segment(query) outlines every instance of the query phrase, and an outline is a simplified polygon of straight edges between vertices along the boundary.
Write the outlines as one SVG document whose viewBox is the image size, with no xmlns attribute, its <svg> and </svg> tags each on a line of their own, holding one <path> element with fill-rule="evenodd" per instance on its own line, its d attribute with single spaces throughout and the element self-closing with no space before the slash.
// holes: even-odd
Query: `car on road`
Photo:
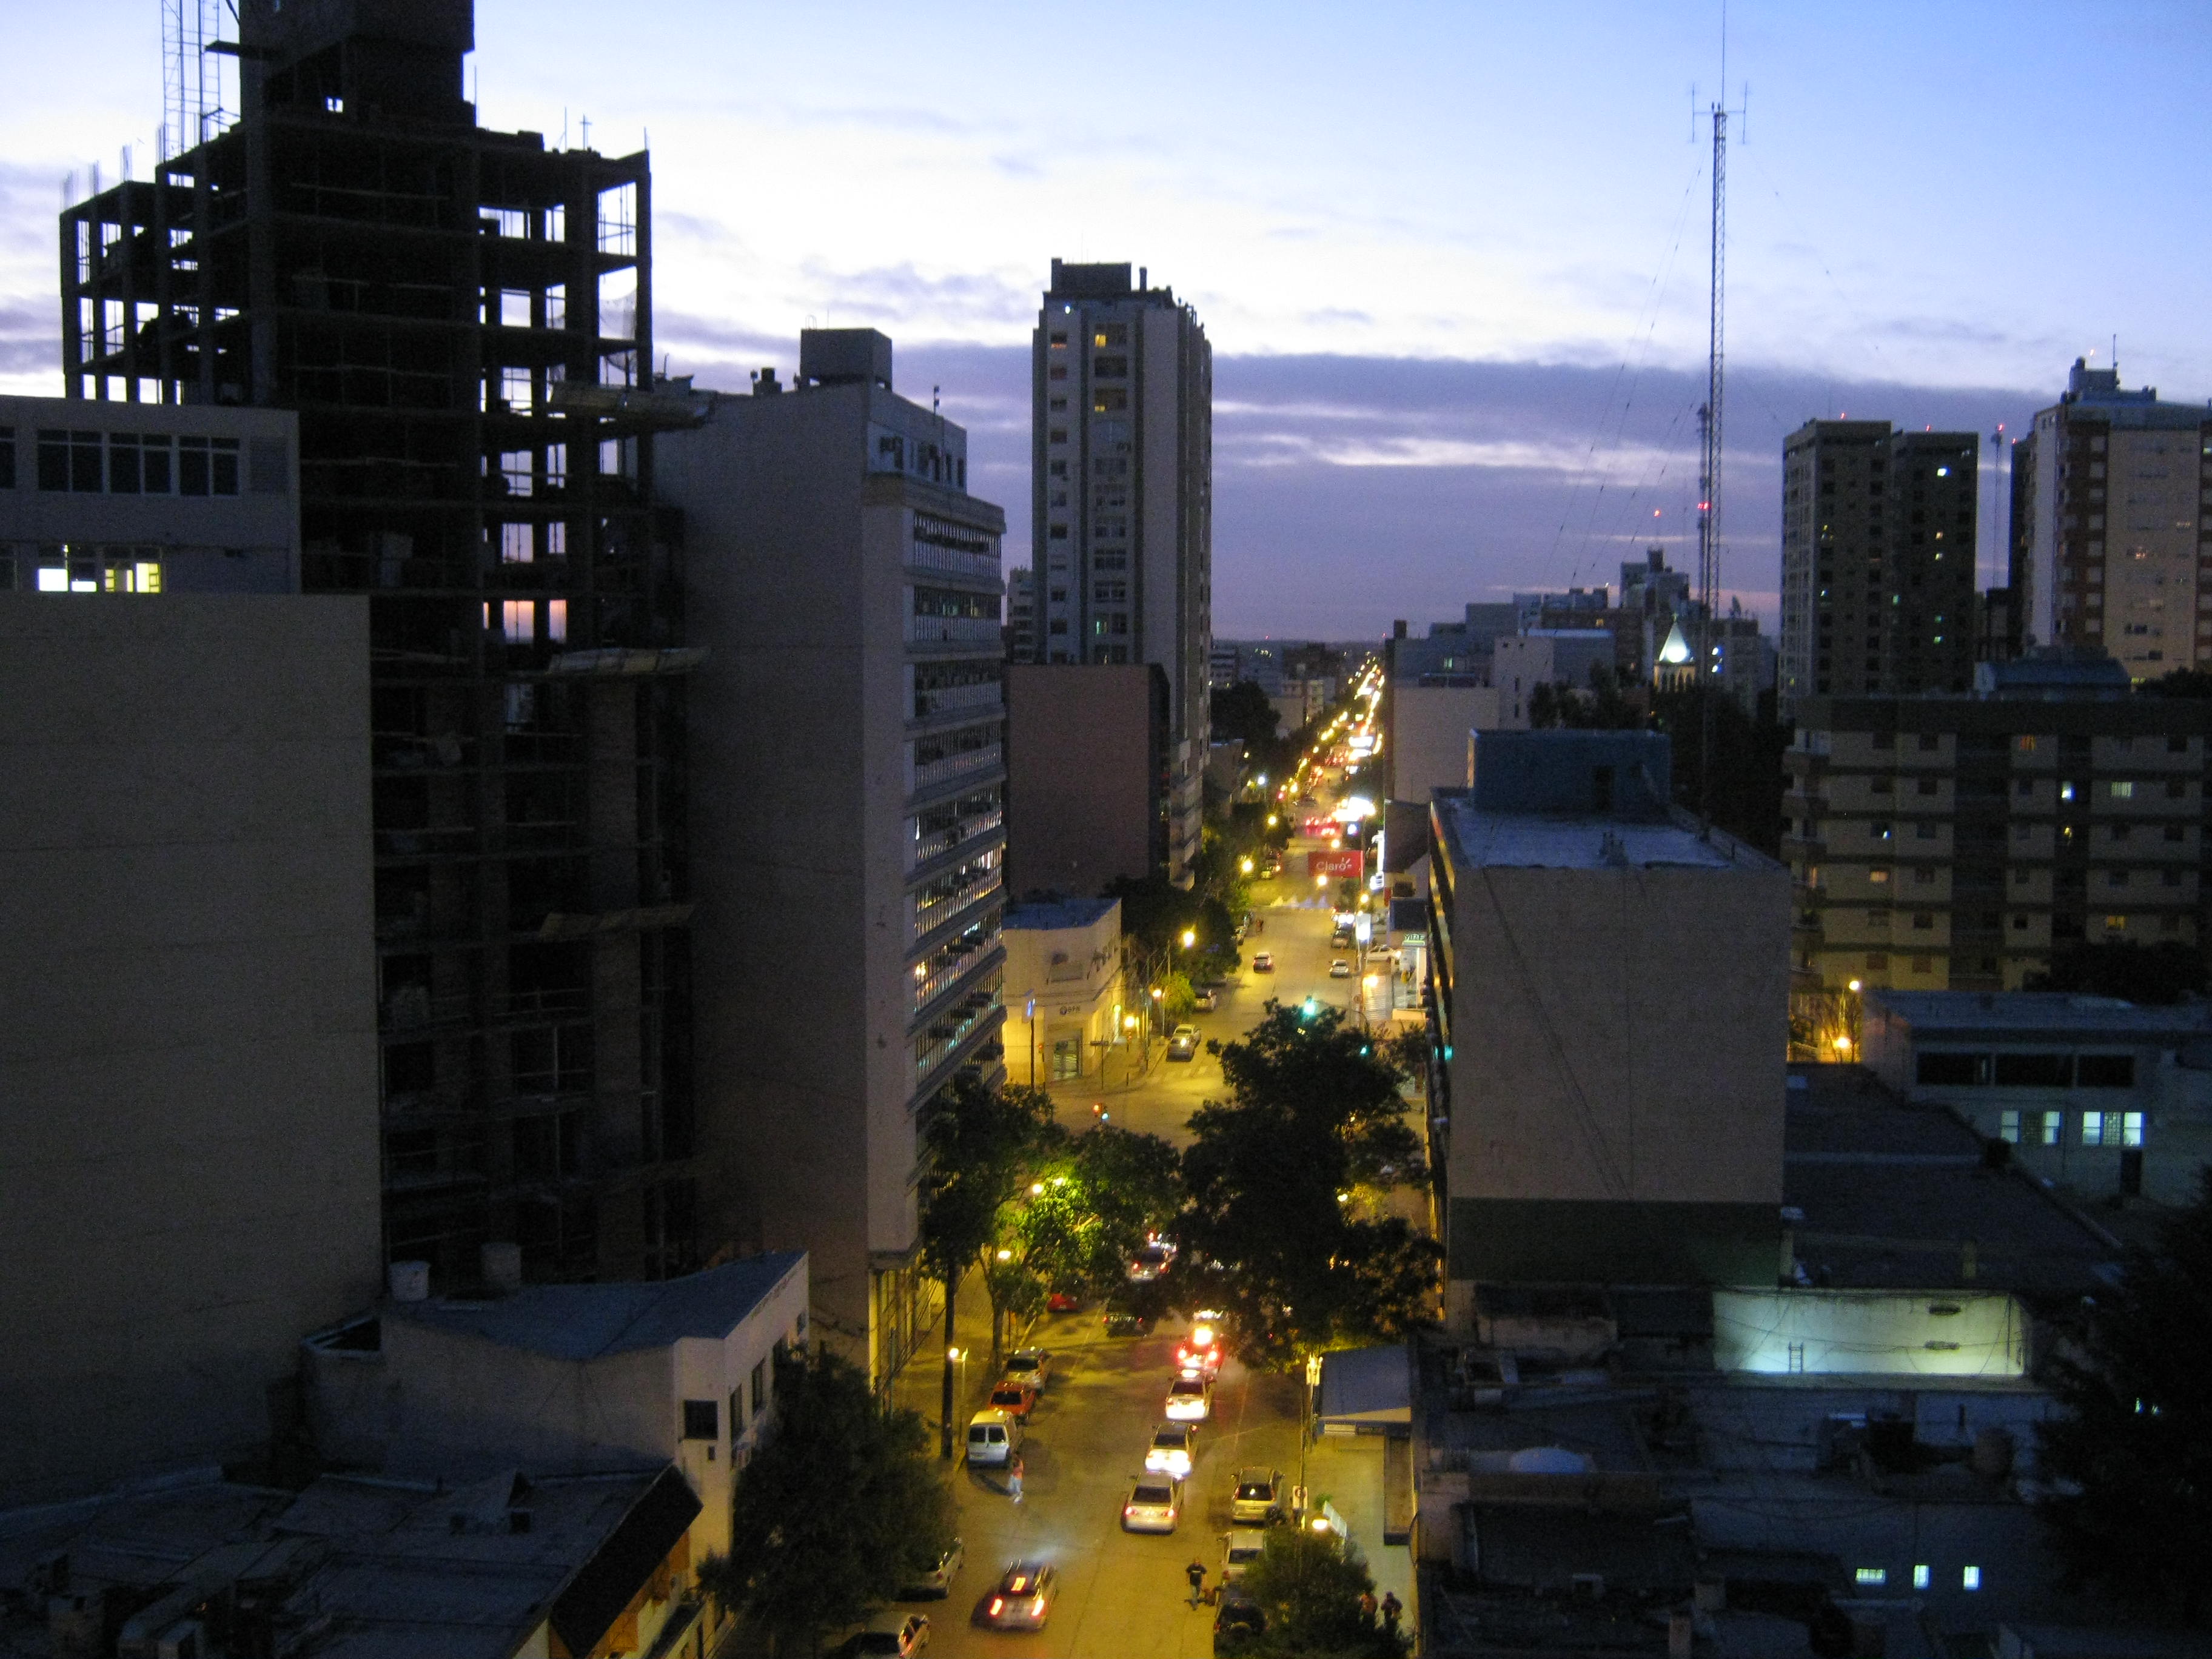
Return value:
<svg viewBox="0 0 2212 1659">
<path fill-rule="evenodd" d="M 1181 1480 L 1188 1476 L 1196 1454 L 1196 1429 L 1188 1424 L 1169 1423 L 1156 1429 L 1146 1455 L 1145 1469 L 1149 1474 L 1164 1474 Z"/>
<path fill-rule="evenodd" d="M 1103 1315 L 1104 1334 L 1109 1337 L 1140 1337 L 1150 1334 L 1155 1322 L 1154 1316 L 1116 1300 L 1108 1304 Z"/>
<path fill-rule="evenodd" d="M 836 1651 L 843 1659 L 914 1659 L 928 1647 L 929 1620 L 924 1615 L 888 1612 L 873 1617 L 863 1630 L 848 1638 Z"/>
<path fill-rule="evenodd" d="M 1027 1383 L 1041 1395 L 1049 1387 L 1051 1370 L 1051 1356 L 1048 1351 L 1037 1347 L 1018 1350 L 1007 1356 L 1001 1368 L 1001 1376 L 1003 1380 Z"/>
<path fill-rule="evenodd" d="M 1182 1483 L 1173 1478 L 1156 1475 L 1135 1480 L 1123 1507 L 1121 1525 L 1126 1531 L 1164 1534 L 1175 1532 L 1181 1514 Z"/>
<path fill-rule="evenodd" d="M 1025 1559 L 1010 1565 L 997 1587 L 979 1608 L 975 1621 L 993 1628 L 1036 1630 L 1044 1627 L 1060 1583 L 1056 1569 L 1048 1563 Z"/>
<path fill-rule="evenodd" d="M 1333 979 L 1349 978 L 1352 975 L 1351 965 L 1347 960 L 1341 958 L 1332 959 L 1328 970 L 1328 976 Z"/>
<path fill-rule="evenodd" d="M 1209 1012 L 1217 1011 L 1219 1001 L 1218 993 L 1214 988 L 1204 988 L 1194 993 L 1194 1005 L 1197 1011 Z"/>
<path fill-rule="evenodd" d="M 952 1582 L 964 1564 L 964 1543 L 957 1535 L 931 1568 L 914 1576 L 911 1583 L 901 1588 L 897 1598 L 902 1600 L 942 1599 L 949 1596 Z"/>
<path fill-rule="evenodd" d="M 1131 1283 L 1150 1283 L 1157 1279 L 1171 1267 L 1174 1253 L 1172 1246 L 1156 1241 L 1143 1246 L 1127 1265 L 1127 1276 Z"/>
<path fill-rule="evenodd" d="M 1225 1584 L 1235 1584 L 1263 1552 L 1267 1534 L 1263 1530 L 1254 1528 L 1233 1528 L 1224 1537 L 1224 1552 L 1220 1579 Z"/>
<path fill-rule="evenodd" d="M 1194 1025 L 1184 1024 L 1175 1028 L 1169 1039 L 1166 1057 L 1170 1060 L 1189 1061 L 1194 1059 L 1200 1040 L 1200 1034 Z"/>
<path fill-rule="evenodd" d="M 976 1413 L 967 1429 L 967 1462 L 975 1467 L 1005 1466 L 1023 1442 L 1023 1422 L 1003 1408 L 990 1407 Z"/>
<path fill-rule="evenodd" d="M 1176 1347 L 1175 1361 L 1179 1371 L 1187 1374 L 1201 1374 L 1209 1380 L 1218 1375 L 1224 1356 L 1218 1332 L 1213 1325 L 1201 1317 Z"/>
<path fill-rule="evenodd" d="M 1037 1400 L 1037 1390 L 1029 1383 L 1008 1378 L 995 1384 L 988 1401 L 989 1406 L 1005 1411 L 1016 1419 L 1026 1424 Z"/>
<path fill-rule="evenodd" d="M 1170 1383 L 1164 1404 L 1164 1416 L 1171 1422 L 1194 1422 L 1206 1420 L 1210 1415 L 1212 1383 L 1202 1376 L 1181 1375 Z"/>
<path fill-rule="evenodd" d="M 1255 1465 L 1237 1470 L 1231 1503 L 1231 1517 L 1233 1525 L 1266 1526 L 1285 1520 L 1284 1478 L 1280 1471 Z"/>
<path fill-rule="evenodd" d="M 1255 954 L 1252 960 L 1252 970 L 1256 973 L 1271 973 L 1274 971 L 1274 959 L 1271 952 L 1262 951 Z"/>
</svg>

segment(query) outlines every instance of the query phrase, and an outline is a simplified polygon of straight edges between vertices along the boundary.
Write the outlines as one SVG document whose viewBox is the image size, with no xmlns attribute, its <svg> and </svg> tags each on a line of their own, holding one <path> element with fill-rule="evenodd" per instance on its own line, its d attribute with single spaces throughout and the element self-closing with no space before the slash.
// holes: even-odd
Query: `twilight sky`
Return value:
<svg viewBox="0 0 2212 1659">
<path fill-rule="evenodd" d="M 659 342 L 673 371 L 741 388 L 749 366 L 790 367 L 799 326 L 874 325 L 895 337 L 900 390 L 926 400 L 933 383 L 973 437 L 971 485 L 1009 509 L 1009 563 L 1027 562 L 1027 337 L 1051 258 L 1132 260 L 1194 304 L 1216 349 L 1216 632 L 1369 635 L 1522 588 L 1607 580 L 1649 539 L 1686 563 L 1705 341 L 1708 143 L 1691 142 L 1691 85 L 1709 102 L 1720 79 L 1718 3 L 1212 5 L 773 4 L 725 0 L 479 0 L 472 76 L 485 122 L 630 150 L 650 131 L 655 160 Z M 2136 0 L 1986 6 L 1868 0 L 1848 9 L 1740 0 L 1729 9 L 1729 102 L 1749 85 L 1748 143 L 1731 150 L 1725 585 L 1772 619 L 1781 438 L 1805 417 L 1835 413 L 2016 433 L 2084 352 L 2179 399 L 2212 392 L 2212 236 L 2201 158 L 2212 151 L 2212 8 Z M 0 1 L 12 65 L 0 112 L 0 390 L 58 392 L 52 219 L 65 173 L 150 155 L 161 109 L 158 0 Z"/>
</svg>

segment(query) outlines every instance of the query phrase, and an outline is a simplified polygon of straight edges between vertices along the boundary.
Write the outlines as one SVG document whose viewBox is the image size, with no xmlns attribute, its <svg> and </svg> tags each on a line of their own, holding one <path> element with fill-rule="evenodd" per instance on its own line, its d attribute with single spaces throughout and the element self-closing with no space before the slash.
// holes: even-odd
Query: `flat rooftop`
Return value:
<svg viewBox="0 0 2212 1659">
<path fill-rule="evenodd" d="M 1054 931 L 1082 928 L 1095 924 L 1120 903 L 1117 898 L 1054 897 L 1049 899 L 1029 900 L 1009 905 L 1003 913 L 1002 931 Z"/>
<path fill-rule="evenodd" d="M 1632 823 L 1608 814 L 1585 815 L 1491 812 L 1476 810 L 1464 801 L 1439 797 L 1434 806 L 1459 867 L 1550 868 L 1594 871 L 1612 868 L 1775 869 L 1774 862 L 1717 830 L 1707 839 L 1686 823 L 1672 821 Z"/>
<path fill-rule="evenodd" d="M 2054 1041 L 2135 1038 L 2175 1039 L 2212 1034 L 2212 1006 L 2200 1001 L 2146 1006 L 2115 998 L 2055 992 L 1927 992 L 1879 990 L 1869 993 L 1866 1000 L 1906 1021 L 1918 1036 L 1939 1035 L 1947 1040 L 1975 1037 L 1998 1040 L 2039 1039 Z"/>
<path fill-rule="evenodd" d="M 684 1338 L 720 1340 L 738 1326 L 805 1258 L 802 1252 L 769 1252 L 684 1277 L 656 1282 L 531 1285 L 493 1300 L 441 1300 L 392 1304 L 380 1310 L 384 1318 L 422 1325 L 555 1358 L 579 1361 L 669 1345 Z"/>
</svg>

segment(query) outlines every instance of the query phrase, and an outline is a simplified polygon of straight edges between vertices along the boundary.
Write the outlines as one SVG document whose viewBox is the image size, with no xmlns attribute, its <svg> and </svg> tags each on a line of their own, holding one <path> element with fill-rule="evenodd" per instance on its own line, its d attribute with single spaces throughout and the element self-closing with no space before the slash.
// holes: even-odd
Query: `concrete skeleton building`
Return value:
<svg viewBox="0 0 2212 1659">
<path fill-rule="evenodd" d="M 1437 792 L 1430 810 L 1429 1000 L 1433 1026 L 1431 1161 L 1443 1171 L 1448 1323 L 1465 1329 L 1479 1281 L 1771 1284 L 1779 1261 L 1783 1096 L 1788 981 L 1789 876 L 1780 865 L 1717 832 L 1705 836 L 1669 805 L 1669 744 L 1662 734 L 1624 732 L 1478 732 L 1468 790 Z"/>
<path fill-rule="evenodd" d="M 930 1308 L 918 1261 L 919 1121 L 935 1094 L 963 1069 L 999 1075 L 1006 767 L 999 507 L 969 495 L 963 430 L 893 392 L 891 342 L 871 329 L 805 331 L 793 386 L 763 373 L 750 397 L 721 398 L 703 426 L 662 441 L 658 489 L 684 515 L 687 635 L 708 652 L 693 684 L 689 732 L 697 1054 L 702 1132 L 722 1179 L 702 1199 L 702 1225 L 743 1247 L 807 1250 L 817 1328 L 885 1382 L 912 1352 Z"/>
<path fill-rule="evenodd" d="M 1166 678 L 1170 720 L 1169 785 L 1159 805 L 1166 821 L 1164 875 L 1187 886 L 1200 836 L 1203 767 L 1208 747 L 1211 653 L 1212 366 L 1210 345 L 1192 307 L 1139 276 L 1133 287 L 1128 264 L 1067 264 L 1055 258 L 1033 337 L 1032 561 L 1039 597 L 1035 661 L 1050 665 L 1155 664 Z"/>
<path fill-rule="evenodd" d="M 2031 659 L 1981 666 L 1985 697 L 1807 698 L 1799 705 L 1783 805 L 1783 847 L 1798 894 L 1793 963 L 1807 988 L 2012 991 L 2049 966 L 2053 949 L 2082 942 L 2196 943 L 2207 937 L 2203 862 L 2212 788 L 2212 702 L 2130 696 L 2118 665 Z"/>
<path fill-rule="evenodd" d="M 2093 646 L 2110 653 L 2138 681 L 2212 661 L 2212 407 L 2160 402 L 2154 388 L 2122 389 L 2118 369 L 2092 370 L 2078 358 L 2058 403 L 2038 413 L 2029 436 L 2014 447 L 2012 567 L 2008 585 L 2024 645 Z"/>
<path fill-rule="evenodd" d="M 1785 714 L 1804 697 L 1963 693 L 1972 686 L 1978 599 L 1975 583 L 1979 440 L 1973 433 L 1896 431 L 1886 420 L 1810 420 L 1784 441 L 1778 702 Z"/>
<path fill-rule="evenodd" d="M 190 410 L 228 404 L 296 411 L 300 586 L 307 592 L 367 595 L 376 866 L 374 915 L 386 1254 L 430 1261 L 441 1285 L 473 1279 L 483 1242 L 519 1241 L 532 1278 L 657 1276 L 702 1259 L 690 1058 L 683 794 L 681 593 L 672 545 L 651 509 L 653 429 L 696 418 L 690 399 L 653 383 L 650 161 L 548 147 L 539 133 L 485 131 L 463 96 L 463 60 L 474 44 L 470 0 L 307 6 L 242 0 L 237 9 L 240 118 L 189 125 L 210 136 L 60 216 L 61 320 L 72 468 L 91 464 L 75 432 L 106 429 L 112 495 L 118 434 L 173 431 L 176 487 L 188 494 Z M 256 435 L 244 436 L 244 501 L 260 487 Z"/>
</svg>

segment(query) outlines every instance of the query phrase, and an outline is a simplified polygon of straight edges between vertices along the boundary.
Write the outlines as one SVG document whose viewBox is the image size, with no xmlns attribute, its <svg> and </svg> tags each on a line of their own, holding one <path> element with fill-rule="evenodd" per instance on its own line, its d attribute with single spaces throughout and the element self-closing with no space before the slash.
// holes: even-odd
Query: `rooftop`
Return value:
<svg viewBox="0 0 2212 1659">
<path fill-rule="evenodd" d="M 1991 993 L 1877 990 L 1868 993 L 1866 1000 L 1907 1023 L 1919 1036 L 1940 1035 L 1946 1039 L 2018 1040 L 2029 1038 L 2053 1042 L 2132 1038 L 2175 1040 L 2212 1034 L 2212 1007 L 2202 1002 L 2185 1002 L 2165 1006 L 2136 1005 L 2119 999 L 2059 992 L 2014 992 Z"/>
<path fill-rule="evenodd" d="M 1434 806 L 1459 866 L 1594 870 L 1613 868 L 1773 869 L 1771 861 L 1717 831 L 1707 839 L 1685 823 L 1626 823 L 1609 814 L 1497 813 L 1477 811 L 1464 799 L 1439 794 Z"/>
<path fill-rule="evenodd" d="M 1908 1104 L 1857 1066 L 1794 1066 L 1785 1118 L 1784 1201 L 1798 1259 L 1814 1282 L 1842 1288 L 1974 1289 L 2055 1297 L 2075 1296 L 2098 1290 L 2121 1253 L 2111 1237 L 2016 1169 L 1989 1167 L 1978 1136 L 1943 1107 Z"/>
<path fill-rule="evenodd" d="M 585 1360 L 666 1346 L 684 1338 L 720 1340 L 744 1321 L 805 1258 L 799 1252 L 770 1252 L 684 1277 L 656 1282 L 529 1285 L 496 1300 L 442 1300 L 391 1304 L 381 1311 L 386 1319 L 410 1322 L 562 1359 Z"/>
<path fill-rule="evenodd" d="M 1030 899 L 1007 906 L 1002 917 L 1002 931 L 1056 931 L 1086 927 L 1097 923 L 1119 905 L 1118 898 L 1057 897 Z"/>
</svg>

